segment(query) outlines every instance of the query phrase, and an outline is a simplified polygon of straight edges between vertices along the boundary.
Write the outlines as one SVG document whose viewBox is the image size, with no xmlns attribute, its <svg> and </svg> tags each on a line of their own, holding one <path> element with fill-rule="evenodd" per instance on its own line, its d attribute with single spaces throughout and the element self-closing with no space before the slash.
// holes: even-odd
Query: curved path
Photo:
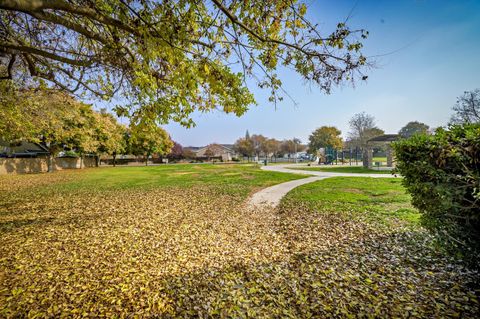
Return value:
<svg viewBox="0 0 480 319">
<path fill-rule="evenodd" d="M 327 178 L 344 176 L 351 177 L 362 177 L 385 178 L 391 178 L 393 175 L 385 174 L 376 174 L 354 173 L 339 173 L 316 171 L 299 170 L 288 168 L 291 167 L 306 167 L 305 164 L 287 164 L 283 165 L 262 166 L 261 170 L 298 174 L 302 174 L 311 177 L 291 181 L 275 185 L 261 190 L 253 195 L 248 201 L 248 206 L 252 208 L 256 208 L 275 207 L 279 204 L 281 199 L 291 190 L 301 185 Z"/>
</svg>

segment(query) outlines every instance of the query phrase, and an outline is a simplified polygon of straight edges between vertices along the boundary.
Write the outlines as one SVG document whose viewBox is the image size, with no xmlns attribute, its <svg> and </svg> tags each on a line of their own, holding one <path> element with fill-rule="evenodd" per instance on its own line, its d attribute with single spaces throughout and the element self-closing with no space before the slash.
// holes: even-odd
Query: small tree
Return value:
<svg viewBox="0 0 480 319">
<path fill-rule="evenodd" d="M 349 123 L 351 131 L 349 133 L 349 143 L 363 149 L 367 146 L 367 141 L 377 136 L 384 134 L 384 131 L 376 127 L 374 117 L 364 112 L 355 114 L 350 120 Z"/>
<path fill-rule="evenodd" d="M 342 147 L 341 131 L 336 128 L 332 126 L 322 126 L 314 131 L 309 137 L 309 153 L 315 154 L 321 148 L 331 147 L 335 149 L 338 149 Z"/>
<path fill-rule="evenodd" d="M 267 139 L 265 136 L 258 134 L 253 134 L 250 139 L 252 143 L 253 149 L 254 150 L 253 152 L 258 158 L 263 151 L 263 146 L 264 144 Z"/>
<path fill-rule="evenodd" d="M 429 126 L 423 123 L 416 121 L 411 121 L 399 130 L 399 135 L 404 138 L 408 138 L 416 134 L 427 134 L 429 129 Z"/>
<path fill-rule="evenodd" d="M 204 154 L 207 158 L 208 161 L 210 161 L 211 157 L 212 157 L 216 154 L 215 153 L 213 149 L 210 144 L 210 146 L 208 146 Z"/>
<path fill-rule="evenodd" d="M 275 159 L 280 151 L 281 142 L 273 138 L 271 138 L 265 140 L 262 146 L 262 151 L 268 156 L 271 154 Z"/>
<path fill-rule="evenodd" d="M 254 149 L 253 144 L 250 138 L 240 138 L 235 142 L 234 147 L 235 151 L 244 156 L 247 156 L 249 160 L 251 156 L 252 157 L 254 153 Z M 248 130 L 247 133 L 248 135 Z"/>
<path fill-rule="evenodd" d="M 460 124 L 465 123 L 480 123 L 480 89 L 476 89 L 472 91 L 467 91 L 461 96 L 457 98 L 457 101 L 453 108 L 454 114 L 451 119 L 452 123 Z"/>
<path fill-rule="evenodd" d="M 167 155 L 171 150 L 173 144 L 167 132 L 156 124 L 151 122 L 143 122 L 136 125 L 132 125 L 130 129 L 130 136 L 132 153 L 136 155 L 145 155 L 145 165 L 148 166 L 148 159 L 152 154 L 157 153 L 161 155 Z"/>
<path fill-rule="evenodd" d="M 282 141 L 280 148 L 282 153 L 290 155 L 295 153 L 298 152 L 304 151 L 306 148 L 306 146 L 300 143 L 302 142 L 298 138 L 294 138 L 294 139 Z"/>
<path fill-rule="evenodd" d="M 182 157 L 184 157 L 186 159 L 195 159 L 196 157 L 196 153 L 191 150 L 192 149 L 187 148 L 183 148 L 182 153 Z"/>
<path fill-rule="evenodd" d="M 178 160 L 183 158 L 184 157 L 183 155 L 184 151 L 182 145 L 174 141 L 173 142 L 173 146 L 170 152 L 167 156 L 168 159 L 173 160 Z"/>
</svg>

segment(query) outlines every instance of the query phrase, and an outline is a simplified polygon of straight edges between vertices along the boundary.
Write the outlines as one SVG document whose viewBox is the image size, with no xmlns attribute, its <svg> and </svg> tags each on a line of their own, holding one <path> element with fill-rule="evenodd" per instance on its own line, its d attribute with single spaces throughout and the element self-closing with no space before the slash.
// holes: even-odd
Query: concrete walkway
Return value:
<svg viewBox="0 0 480 319">
<path fill-rule="evenodd" d="M 265 188 L 254 194 L 248 201 L 247 205 L 251 208 L 259 208 L 276 207 L 284 196 L 291 190 L 301 185 L 327 178 L 344 176 L 351 177 L 362 177 L 385 178 L 390 178 L 393 176 L 389 174 L 376 174 L 354 173 L 338 173 L 317 171 L 313 171 L 290 169 L 294 167 L 308 167 L 304 164 L 287 164 L 283 165 L 262 166 L 261 170 L 298 174 L 302 174 L 311 177 L 291 181 Z"/>
</svg>

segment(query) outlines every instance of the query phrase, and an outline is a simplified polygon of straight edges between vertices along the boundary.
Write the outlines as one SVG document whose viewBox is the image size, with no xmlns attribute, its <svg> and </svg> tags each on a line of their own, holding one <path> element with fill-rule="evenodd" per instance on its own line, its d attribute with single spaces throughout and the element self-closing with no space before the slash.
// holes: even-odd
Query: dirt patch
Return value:
<svg viewBox="0 0 480 319">
<path fill-rule="evenodd" d="M 363 194 L 363 192 L 361 190 L 352 188 L 345 188 L 347 189 L 342 189 L 342 192 L 354 193 L 357 194 Z"/>
<path fill-rule="evenodd" d="M 175 173 L 171 173 L 168 175 L 174 176 L 185 175 L 189 175 L 195 173 L 193 172 L 173 172 Z"/>
</svg>

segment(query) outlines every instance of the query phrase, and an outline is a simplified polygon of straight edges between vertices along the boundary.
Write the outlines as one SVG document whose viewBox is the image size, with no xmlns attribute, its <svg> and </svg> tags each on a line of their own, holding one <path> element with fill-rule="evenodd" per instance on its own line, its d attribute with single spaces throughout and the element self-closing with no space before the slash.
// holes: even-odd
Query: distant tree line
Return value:
<svg viewBox="0 0 480 319">
<path fill-rule="evenodd" d="M 292 157 L 297 152 L 301 152 L 305 150 L 306 146 L 302 144 L 300 140 L 296 138 L 290 139 L 286 139 L 281 141 L 274 138 L 269 138 L 259 134 L 250 135 L 247 130 L 245 137 L 239 138 L 234 145 L 234 150 L 239 154 L 249 159 L 253 158 L 268 157 L 272 159 L 285 156 Z"/>
</svg>

